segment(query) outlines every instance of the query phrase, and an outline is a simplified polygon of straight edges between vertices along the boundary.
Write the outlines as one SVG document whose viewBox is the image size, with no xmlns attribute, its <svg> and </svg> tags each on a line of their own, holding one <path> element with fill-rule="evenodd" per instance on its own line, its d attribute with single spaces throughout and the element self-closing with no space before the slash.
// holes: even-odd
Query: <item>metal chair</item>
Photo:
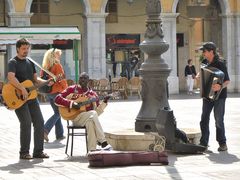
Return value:
<svg viewBox="0 0 240 180">
<path fill-rule="evenodd" d="M 67 121 L 67 139 L 65 153 L 65 154 L 69 155 L 67 153 L 68 149 L 69 139 L 70 135 L 72 137 L 71 144 L 71 157 L 73 153 L 73 144 L 74 136 L 85 136 L 86 142 L 86 149 L 88 154 L 88 147 L 87 134 L 87 130 L 85 126 L 76 126 L 69 123 L 69 121 Z M 74 130 L 85 130 L 82 132 L 74 132 Z"/>
</svg>

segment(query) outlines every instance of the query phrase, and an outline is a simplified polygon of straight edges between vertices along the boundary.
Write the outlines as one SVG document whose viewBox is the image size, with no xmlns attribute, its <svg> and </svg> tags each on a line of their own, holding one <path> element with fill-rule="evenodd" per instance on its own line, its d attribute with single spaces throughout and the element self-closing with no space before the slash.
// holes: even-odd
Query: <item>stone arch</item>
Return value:
<svg viewBox="0 0 240 180">
<path fill-rule="evenodd" d="M 102 13 L 106 11 L 105 10 L 108 0 L 103 0 L 102 7 L 101 6 L 101 11 Z"/>
<path fill-rule="evenodd" d="M 32 3 L 33 0 L 28 0 L 26 4 L 25 11 L 26 13 L 30 13 L 30 11 Z"/>
<path fill-rule="evenodd" d="M 13 0 L 8 0 L 4 1 L 6 2 L 8 10 L 8 12 L 15 12 L 15 8 L 14 5 Z"/>
<path fill-rule="evenodd" d="M 89 0 L 83 0 L 82 2 L 84 9 L 84 11 L 86 14 L 91 13 L 91 9 L 90 5 Z M 103 0 L 103 2 L 101 8 L 101 13 L 104 13 L 105 12 L 105 8 L 108 1 L 109 0 Z"/>
<path fill-rule="evenodd" d="M 81 1 L 83 5 L 84 11 L 86 13 L 90 13 L 91 12 L 90 5 L 88 0 L 84 0 L 82 1 Z"/>
<path fill-rule="evenodd" d="M 229 14 L 230 13 L 230 9 L 228 0 L 218 0 L 221 7 L 222 14 Z M 177 6 L 180 0 L 174 0 L 172 8 L 172 12 L 175 13 L 177 8 Z"/>
</svg>

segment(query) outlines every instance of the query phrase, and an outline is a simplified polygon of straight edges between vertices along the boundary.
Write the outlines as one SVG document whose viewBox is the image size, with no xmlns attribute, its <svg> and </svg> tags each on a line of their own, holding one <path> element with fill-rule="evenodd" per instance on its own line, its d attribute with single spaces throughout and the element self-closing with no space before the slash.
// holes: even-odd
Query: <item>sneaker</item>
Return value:
<svg viewBox="0 0 240 180">
<path fill-rule="evenodd" d="M 44 133 L 44 140 L 47 142 L 49 142 L 48 134 L 45 132 Z"/>
<path fill-rule="evenodd" d="M 45 158 L 49 158 L 49 156 L 45 153 L 41 152 L 43 153 L 38 154 L 34 154 L 33 157 L 34 158 L 43 158 L 41 159 Z"/>
<path fill-rule="evenodd" d="M 222 144 L 221 143 L 218 149 L 218 151 L 227 151 L 228 149 L 226 143 Z"/>
<path fill-rule="evenodd" d="M 109 151 L 113 150 L 112 146 L 109 144 L 108 145 L 100 149 L 102 150 Z"/>
</svg>

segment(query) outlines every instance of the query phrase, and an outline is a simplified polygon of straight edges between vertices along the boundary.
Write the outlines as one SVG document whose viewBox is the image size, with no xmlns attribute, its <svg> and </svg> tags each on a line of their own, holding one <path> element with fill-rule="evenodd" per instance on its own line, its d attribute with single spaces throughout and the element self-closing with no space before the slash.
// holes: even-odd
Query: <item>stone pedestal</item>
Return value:
<svg viewBox="0 0 240 180">
<path fill-rule="evenodd" d="M 155 143 L 156 136 L 150 133 L 143 133 L 134 131 L 134 129 L 123 129 L 125 130 L 110 132 L 105 132 L 105 135 L 107 140 L 109 144 L 111 144 L 114 150 L 127 151 L 149 151 L 150 144 L 151 145 Z M 199 144 L 199 140 L 201 135 L 200 130 L 195 129 L 191 128 L 183 128 L 180 130 L 183 130 L 187 135 L 191 143 L 195 144 Z"/>
<path fill-rule="evenodd" d="M 114 150 L 129 151 L 142 151 L 140 150 L 148 151 L 149 149 L 149 145 L 155 142 L 155 136 L 150 134 L 151 133 L 144 133 L 136 132 L 132 129 L 124 129 L 124 130 L 112 132 L 105 132 L 105 135 L 107 140 L 109 144 L 111 144 Z"/>
</svg>

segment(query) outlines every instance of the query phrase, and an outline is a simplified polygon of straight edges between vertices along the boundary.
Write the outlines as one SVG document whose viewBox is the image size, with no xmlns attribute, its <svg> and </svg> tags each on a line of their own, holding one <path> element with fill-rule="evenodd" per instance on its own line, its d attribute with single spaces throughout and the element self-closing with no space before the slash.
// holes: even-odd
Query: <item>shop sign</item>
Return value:
<svg viewBox="0 0 240 180">
<path fill-rule="evenodd" d="M 138 48 L 140 43 L 140 35 L 138 34 L 107 34 L 106 37 L 106 43 L 107 49 L 124 48 Z"/>
<path fill-rule="evenodd" d="M 60 49 L 73 49 L 73 40 L 53 40 L 53 47 Z"/>
</svg>

